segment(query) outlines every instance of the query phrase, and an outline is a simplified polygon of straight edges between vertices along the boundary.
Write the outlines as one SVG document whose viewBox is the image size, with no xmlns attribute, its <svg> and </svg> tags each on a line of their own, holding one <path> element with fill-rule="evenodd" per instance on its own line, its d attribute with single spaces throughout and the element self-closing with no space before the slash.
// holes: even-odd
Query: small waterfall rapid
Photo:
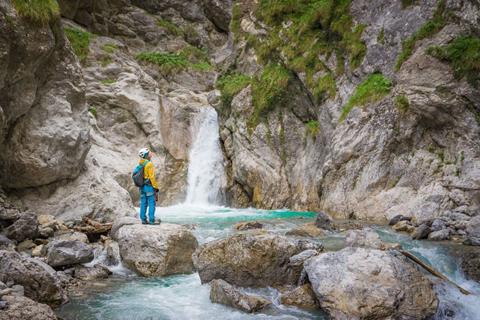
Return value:
<svg viewBox="0 0 480 320">
<path fill-rule="evenodd" d="M 206 107 L 201 110 L 196 119 L 195 129 L 193 133 L 193 142 L 189 154 L 188 181 L 186 201 L 187 204 L 201 204 L 205 205 L 212 204 L 220 204 L 223 199 L 223 194 L 222 189 L 226 183 L 223 162 L 223 155 L 220 147 L 219 138 L 219 131 L 217 115 L 216 111 L 211 107 Z"/>
</svg>

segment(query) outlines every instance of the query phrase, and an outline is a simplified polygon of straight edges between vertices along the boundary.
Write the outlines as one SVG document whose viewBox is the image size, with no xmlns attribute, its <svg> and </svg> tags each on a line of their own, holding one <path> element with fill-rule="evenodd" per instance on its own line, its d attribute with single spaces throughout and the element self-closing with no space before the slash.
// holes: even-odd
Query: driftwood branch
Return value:
<svg viewBox="0 0 480 320">
<path fill-rule="evenodd" d="M 79 226 L 75 227 L 75 230 L 78 231 L 88 234 L 101 234 L 106 233 L 110 231 L 112 227 L 112 223 L 101 223 L 92 219 L 88 218 L 86 218 L 83 220 L 86 225 L 82 226 Z"/>
<path fill-rule="evenodd" d="M 435 269 L 431 266 L 425 263 L 417 257 L 409 252 L 403 250 L 399 250 L 402 254 L 414 262 L 418 264 L 433 275 L 441 279 L 450 283 L 459 289 L 460 292 L 466 295 L 470 295 L 471 293 L 458 285 L 449 279 L 444 275 Z"/>
</svg>

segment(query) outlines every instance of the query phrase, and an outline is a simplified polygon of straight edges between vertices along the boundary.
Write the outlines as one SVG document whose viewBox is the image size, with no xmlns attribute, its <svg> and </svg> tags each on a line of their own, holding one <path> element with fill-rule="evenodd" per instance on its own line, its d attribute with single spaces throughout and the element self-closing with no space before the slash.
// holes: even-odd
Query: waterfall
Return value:
<svg viewBox="0 0 480 320">
<path fill-rule="evenodd" d="M 186 203 L 191 204 L 220 204 L 223 200 L 223 194 L 222 189 L 226 183 L 223 162 L 223 155 L 220 147 L 219 138 L 219 130 L 216 110 L 211 107 L 206 107 L 201 109 L 197 117 L 192 136 L 193 140 L 189 155 L 188 177 L 187 180 L 188 184 L 187 189 Z"/>
</svg>

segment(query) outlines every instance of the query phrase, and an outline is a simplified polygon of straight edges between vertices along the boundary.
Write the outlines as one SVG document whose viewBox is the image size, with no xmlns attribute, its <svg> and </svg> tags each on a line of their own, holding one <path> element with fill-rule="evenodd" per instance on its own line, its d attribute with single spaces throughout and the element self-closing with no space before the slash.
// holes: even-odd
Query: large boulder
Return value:
<svg viewBox="0 0 480 320">
<path fill-rule="evenodd" d="M 48 305 L 39 303 L 32 300 L 24 296 L 14 295 L 6 295 L 1 297 L 2 301 L 6 302 L 6 308 L 0 312 L 0 320 L 56 320 L 57 318 L 54 312 Z"/>
<path fill-rule="evenodd" d="M 290 284 L 295 284 L 300 277 L 302 267 L 290 266 L 290 258 L 307 249 L 314 249 L 321 250 L 322 245 L 274 234 L 264 233 L 246 233 L 237 234 L 227 238 L 207 243 L 202 246 L 194 253 L 193 260 L 203 284 L 214 279 L 222 279 L 234 285 L 257 287 Z"/>
<path fill-rule="evenodd" d="M 54 269 L 37 259 L 25 257 L 15 252 L 5 251 L 0 251 L 0 281 L 5 282 L 12 280 L 17 284 L 22 285 L 25 289 L 26 296 L 37 301 L 52 304 L 60 304 L 66 300 L 66 296 Z"/>
<path fill-rule="evenodd" d="M 74 271 L 74 277 L 81 280 L 88 281 L 92 280 L 108 278 L 112 273 L 108 268 L 100 264 L 97 264 L 92 267 L 86 267 L 82 265 L 79 265 L 75 266 Z"/>
<path fill-rule="evenodd" d="M 6 229 L 6 236 L 19 242 L 20 242 L 26 239 L 30 239 L 35 238 L 38 234 L 38 221 L 36 215 L 32 213 L 23 213 L 17 220 Z"/>
<path fill-rule="evenodd" d="M 241 291 L 225 281 L 220 279 L 216 279 L 210 282 L 211 288 L 210 295 L 210 299 L 212 302 L 222 304 L 236 308 L 249 313 L 255 312 L 260 310 L 271 304 L 271 302 L 259 296 L 251 295 L 243 293 Z"/>
<path fill-rule="evenodd" d="M 286 235 L 295 236 L 308 237 L 315 238 L 320 237 L 325 235 L 325 231 L 324 230 L 317 227 L 314 222 L 310 222 L 296 227 L 286 232 Z"/>
<path fill-rule="evenodd" d="M 432 283 L 404 257 L 396 253 L 371 249 L 349 247 L 337 252 L 324 253 L 305 262 L 305 269 L 322 309 L 326 310 L 334 319 L 383 319 L 387 318 L 400 319 L 423 319 L 435 315 L 438 302 Z"/>
<path fill-rule="evenodd" d="M 53 267 L 62 267 L 89 262 L 93 260 L 94 256 L 92 247 L 80 241 L 74 240 L 56 240 L 51 242 L 47 246 L 47 263 Z"/>
<path fill-rule="evenodd" d="M 161 276 L 184 273 L 190 273 L 194 271 L 192 259 L 192 255 L 198 245 L 197 240 L 188 229 L 180 225 L 163 223 L 160 225 L 143 225 L 139 224 L 127 225 L 122 226 L 116 233 L 116 239 L 119 245 L 122 261 L 126 266 L 144 276 Z"/>
<path fill-rule="evenodd" d="M 358 247 L 363 247 L 382 250 L 393 249 L 391 248 L 399 249 L 401 245 L 395 244 L 387 243 L 380 239 L 379 234 L 372 229 L 368 228 L 365 228 L 360 230 L 351 230 L 347 231 L 346 236 L 345 242 L 347 246 Z"/>
</svg>

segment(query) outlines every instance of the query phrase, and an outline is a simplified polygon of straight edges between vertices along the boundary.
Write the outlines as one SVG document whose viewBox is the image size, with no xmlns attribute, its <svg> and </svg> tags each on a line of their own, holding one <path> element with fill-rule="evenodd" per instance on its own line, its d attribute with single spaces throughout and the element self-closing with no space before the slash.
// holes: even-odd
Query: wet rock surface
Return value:
<svg viewBox="0 0 480 320">
<path fill-rule="evenodd" d="M 0 309 L 0 319 L 3 320 L 56 320 L 57 318 L 54 312 L 48 305 L 39 303 L 24 296 L 12 295 L 5 295 L 1 297 L 0 303 L 4 303 L 4 307 Z"/>
<path fill-rule="evenodd" d="M 318 308 L 318 303 L 315 294 L 312 289 L 310 284 L 305 284 L 303 285 L 288 291 L 281 294 L 280 299 L 281 303 L 285 305 L 290 305 L 302 308 L 311 309 Z"/>
<path fill-rule="evenodd" d="M 231 285 L 227 282 L 220 279 L 216 279 L 210 282 L 210 300 L 215 303 L 218 303 L 233 307 L 249 313 L 260 311 L 266 307 L 271 304 L 271 302 L 261 297 L 247 294 L 243 293 L 238 289 Z"/>
<path fill-rule="evenodd" d="M 188 229 L 182 226 L 171 224 L 164 223 L 154 226 L 137 224 L 131 225 L 125 225 L 120 228 L 116 235 L 123 263 L 130 268 L 143 276 L 161 276 L 184 273 L 191 273 L 194 269 L 192 259 L 192 254 L 198 246 L 197 240 Z"/>
<path fill-rule="evenodd" d="M 307 261 L 305 267 L 309 279 L 322 309 L 326 310 L 333 319 L 378 317 L 382 318 L 398 318 L 419 319 L 431 317 L 435 314 L 438 303 L 437 297 L 432 284 L 426 277 L 401 255 L 379 250 L 359 248 L 347 248 L 336 252 L 324 253 Z"/>
<path fill-rule="evenodd" d="M 193 256 L 194 265 L 200 276 L 202 283 L 208 282 L 214 279 L 222 279 L 234 285 L 256 287 L 289 284 L 295 284 L 299 279 L 302 268 L 288 266 L 290 258 L 307 249 L 322 250 L 320 244 L 297 240 L 278 235 L 265 233 L 244 233 L 208 243 L 199 247 Z"/>
</svg>

